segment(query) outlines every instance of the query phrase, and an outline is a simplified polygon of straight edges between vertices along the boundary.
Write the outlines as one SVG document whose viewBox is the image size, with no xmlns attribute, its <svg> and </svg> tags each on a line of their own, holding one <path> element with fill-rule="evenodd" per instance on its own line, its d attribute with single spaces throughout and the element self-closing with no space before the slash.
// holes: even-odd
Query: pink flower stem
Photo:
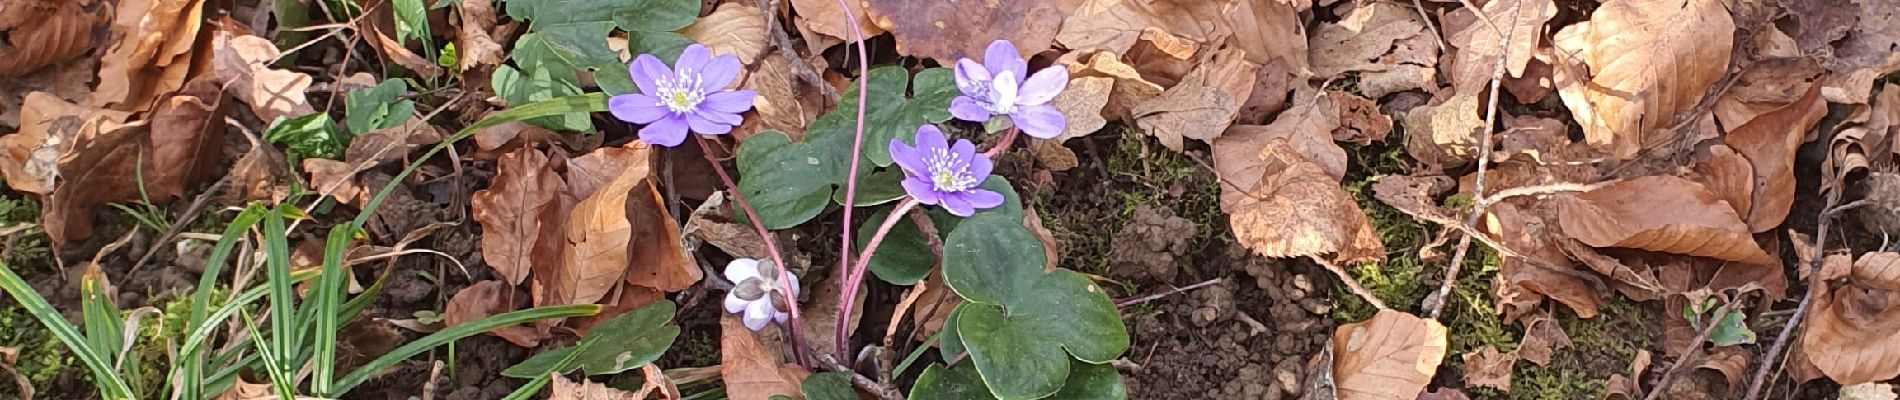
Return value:
<svg viewBox="0 0 1900 400">
<path fill-rule="evenodd" d="M 852 267 L 848 255 L 851 254 L 852 242 L 853 211 L 855 207 L 855 188 L 864 139 L 864 129 L 868 96 L 868 52 L 864 43 L 864 36 L 850 5 L 844 0 L 837 0 L 844 13 L 845 23 L 851 27 L 856 41 L 860 73 L 856 114 L 856 129 L 845 190 L 840 253 L 840 265 L 839 276 L 841 285 L 846 285 L 841 293 L 845 296 L 840 302 L 840 310 L 848 310 L 854 298 L 853 293 L 858 285 L 858 279 L 846 278 L 851 275 Z M 837 330 L 837 359 L 848 365 L 853 362 L 849 356 L 849 336 L 841 313 Z"/>
<path fill-rule="evenodd" d="M 846 321 L 851 320 L 850 316 L 855 304 L 856 298 L 865 274 L 868 270 L 868 264 L 876 249 L 899 221 L 903 220 L 908 213 L 920 203 L 916 199 L 906 196 L 900 202 L 884 220 L 868 241 L 862 252 L 857 258 L 856 269 L 852 270 L 842 293 L 843 299 L 839 302 L 837 332 L 841 342 L 848 344 L 848 332 Z"/>
<path fill-rule="evenodd" d="M 993 160 L 1013 145 L 1013 143 L 1018 135 L 1019 129 L 1015 127 L 1011 127 L 1004 132 L 1002 138 L 994 145 L 983 153 L 987 157 Z"/>
<path fill-rule="evenodd" d="M 774 239 L 762 223 L 757 214 L 731 178 L 719 160 L 711 151 L 713 142 L 700 135 L 693 135 L 698 140 L 704 156 L 733 197 L 736 203 L 743 211 L 763 241 L 777 269 L 779 277 L 789 276 L 786 264 Z M 779 279 L 780 292 L 785 294 L 790 316 L 788 324 L 794 355 L 799 366 L 808 367 L 805 352 L 806 345 L 803 336 L 800 311 L 789 279 Z"/>
</svg>

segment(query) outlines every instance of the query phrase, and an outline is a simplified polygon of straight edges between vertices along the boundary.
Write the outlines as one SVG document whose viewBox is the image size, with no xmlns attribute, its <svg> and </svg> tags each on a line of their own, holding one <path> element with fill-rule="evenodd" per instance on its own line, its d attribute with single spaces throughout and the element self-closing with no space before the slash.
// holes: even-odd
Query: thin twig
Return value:
<svg viewBox="0 0 1900 400">
<path fill-rule="evenodd" d="M 1350 291 L 1378 309 L 1387 309 L 1388 307 L 1377 297 L 1358 283 L 1355 278 L 1340 267 L 1322 258 L 1315 256 L 1309 256 L 1308 258 L 1338 276 L 1341 281 Z"/>
<path fill-rule="evenodd" d="M 1755 400 L 1760 393 L 1769 373 L 1781 357 L 1792 332 L 1802 323 L 1813 300 L 1820 293 L 1822 281 L 1821 273 L 1830 226 L 1831 218 L 1844 208 L 1833 206 L 1839 203 L 1839 191 L 1833 191 L 1826 196 L 1825 207 L 1818 217 L 1816 239 L 1808 269 L 1808 290 L 1791 316 L 1780 332 L 1771 348 L 1765 353 L 1766 357 L 1757 369 L 1748 389 L 1745 400 Z"/>
<path fill-rule="evenodd" d="M 1124 308 L 1129 306 L 1143 303 L 1184 292 L 1201 288 L 1220 283 L 1225 279 L 1222 278 L 1216 278 L 1187 286 L 1175 288 L 1162 292 L 1117 302 L 1116 306 L 1119 308 Z"/>
<path fill-rule="evenodd" d="M 883 384 L 857 373 L 857 372 L 838 363 L 836 359 L 828 355 L 821 354 L 816 357 L 825 369 L 834 372 L 840 372 L 849 374 L 850 380 L 857 388 L 874 395 L 883 400 L 902 400 L 903 396 L 896 388 Z"/>
<path fill-rule="evenodd" d="M 1483 197 L 1485 179 L 1493 142 L 1492 132 L 1494 128 L 1498 111 L 1500 84 L 1506 69 L 1503 58 L 1512 42 L 1515 30 L 1498 32 L 1499 36 L 1498 60 L 1495 64 L 1486 109 L 1485 122 L 1481 132 L 1478 166 L 1474 180 L 1474 195 Z M 1468 253 L 1473 235 L 1468 234 L 1461 237 L 1447 269 L 1446 275 L 1436 292 L 1427 298 L 1429 305 L 1428 318 L 1437 319 L 1441 313 L 1463 264 L 1464 259 Z M 1466 219 L 1464 226 L 1476 226 L 1478 220 L 1483 214 L 1485 204 L 1474 204 L 1471 214 Z M 1487 23 L 1491 24 L 1480 8 L 1473 8 L 1474 13 Z M 1518 17 L 1521 7 L 1514 7 L 1510 17 L 1514 22 Z M 1468 0 L 1461 0 L 1468 7 L 1472 7 Z M 1493 23 L 1492 30 L 1498 30 Z"/>
<path fill-rule="evenodd" d="M 1713 313 L 1707 324 L 1703 327 L 1682 352 L 1682 356 L 1666 371 L 1645 397 L 1644 400 L 1655 400 L 1660 394 L 1664 392 L 1695 353 L 1708 338 L 1719 324 L 1729 313 L 1734 312 L 1734 308 L 1742 303 L 1739 298 L 1729 301 Z"/>
<path fill-rule="evenodd" d="M 225 174 L 197 197 L 185 210 L 183 215 L 178 218 L 164 233 L 155 240 L 130 268 L 128 275 L 132 272 L 136 272 L 152 258 L 166 243 L 183 231 L 186 226 L 194 221 L 209 202 L 231 179 L 232 174 Z"/>
<path fill-rule="evenodd" d="M 1442 51 L 1450 51 L 1443 37 L 1443 33 L 1438 29 L 1428 13 L 1424 9 L 1420 0 L 1412 0 L 1412 4 L 1420 17 L 1434 35 L 1433 38 L 1438 47 Z M 1475 13 L 1480 10 L 1474 10 Z"/>
<path fill-rule="evenodd" d="M 1488 206 L 1513 197 L 1568 192 L 1587 192 L 1602 188 L 1616 181 L 1607 181 L 1593 184 L 1561 183 L 1511 188 L 1502 190 L 1480 200 L 1476 204 Z"/>
</svg>

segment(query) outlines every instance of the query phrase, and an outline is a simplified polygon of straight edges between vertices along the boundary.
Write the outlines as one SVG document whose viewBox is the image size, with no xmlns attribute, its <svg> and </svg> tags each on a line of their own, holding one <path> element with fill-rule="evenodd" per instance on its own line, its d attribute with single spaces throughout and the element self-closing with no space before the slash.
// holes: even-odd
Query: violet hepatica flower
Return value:
<svg viewBox="0 0 1900 400">
<path fill-rule="evenodd" d="M 940 205 L 954 215 L 965 217 L 971 216 L 976 210 L 996 207 L 1004 202 L 1004 197 L 996 192 L 979 188 L 991 173 L 993 165 L 988 156 L 975 152 L 975 146 L 968 140 L 960 139 L 953 145 L 947 143 L 945 136 L 936 126 L 926 124 L 917 128 L 915 147 L 907 146 L 899 139 L 893 139 L 888 147 L 893 160 L 905 171 L 906 177 L 901 183 L 907 194 L 923 204 Z"/>
<path fill-rule="evenodd" d="M 757 92 L 750 90 L 731 90 L 726 87 L 734 81 L 741 67 L 740 61 L 733 55 L 714 56 L 704 45 L 694 44 L 687 47 L 671 68 L 650 54 L 641 54 L 629 66 L 629 73 L 641 92 L 611 97 L 608 104 L 613 115 L 624 122 L 647 125 L 639 131 L 639 138 L 646 143 L 668 147 L 676 146 L 683 142 L 689 132 L 711 135 L 728 134 L 733 127 L 742 123 L 741 114 L 750 109 Z"/>
<path fill-rule="evenodd" d="M 724 272 L 724 276 L 735 285 L 724 300 L 724 309 L 730 313 L 742 314 L 742 321 L 747 328 L 756 331 L 763 329 L 771 321 L 783 323 L 789 319 L 789 307 L 780 285 L 777 266 L 773 262 L 739 258 L 730 262 Z M 785 279 L 791 290 L 790 296 L 797 296 L 799 285 L 797 277 L 788 271 Z"/>
<path fill-rule="evenodd" d="M 956 84 L 962 95 L 953 99 L 949 110 L 956 119 L 975 122 L 985 122 L 997 115 L 1007 115 L 1016 126 L 1029 136 L 1045 139 L 1055 138 L 1066 129 L 1066 120 L 1060 112 L 1048 103 L 1066 87 L 1069 78 L 1065 67 L 1046 68 L 1033 75 L 1027 75 L 1027 63 L 1018 54 L 1016 47 L 1008 40 L 997 40 L 988 47 L 982 65 L 967 58 L 958 60 L 954 68 Z"/>
</svg>

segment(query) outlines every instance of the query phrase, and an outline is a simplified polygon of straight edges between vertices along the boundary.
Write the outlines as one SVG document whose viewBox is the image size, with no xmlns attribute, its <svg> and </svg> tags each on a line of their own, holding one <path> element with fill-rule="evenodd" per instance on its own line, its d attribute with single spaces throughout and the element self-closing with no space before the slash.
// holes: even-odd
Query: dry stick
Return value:
<svg viewBox="0 0 1900 400">
<path fill-rule="evenodd" d="M 1672 382 L 1687 363 L 1696 350 L 1700 349 L 1702 343 L 1707 340 L 1721 320 L 1732 312 L 1734 308 L 1742 303 L 1738 298 L 1729 302 L 1715 312 L 1707 325 L 1701 329 L 1684 350 L 1681 357 L 1667 370 L 1661 378 L 1651 389 L 1649 393 L 1643 400 L 1655 400 Z"/>
<path fill-rule="evenodd" d="M 734 201 L 743 211 L 764 243 L 781 277 L 788 276 L 787 266 L 774 239 L 758 217 L 757 213 L 742 194 L 721 163 L 711 150 L 712 142 L 700 135 L 692 135 L 698 140 L 704 157 L 712 166 L 716 174 L 732 194 Z M 809 368 L 804 346 L 803 328 L 796 296 L 792 295 L 793 291 L 790 285 L 790 280 L 780 278 L 779 284 L 789 309 L 789 328 L 794 356 L 799 365 Z"/>
<path fill-rule="evenodd" d="M 1493 143 L 1492 132 L 1495 127 L 1498 106 L 1500 85 L 1505 69 L 1506 62 L 1504 58 L 1512 41 L 1515 30 L 1505 32 L 1498 32 L 1501 38 L 1487 102 L 1485 122 L 1481 132 L 1478 166 L 1474 180 L 1474 194 L 1480 196 L 1484 194 L 1484 177 L 1486 173 Z M 1429 309 L 1428 316 L 1436 320 L 1440 315 L 1460 271 L 1475 232 L 1469 232 L 1460 238 L 1459 243 L 1447 268 L 1446 276 L 1435 293 L 1427 298 Z M 1486 204 L 1474 204 L 1470 215 L 1466 219 L 1464 226 L 1475 226 L 1482 215 Z M 1510 19 L 1516 21 L 1521 7 L 1514 7 Z M 1472 8 L 1476 14 L 1490 24 L 1481 9 Z M 1468 0 L 1461 0 L 1467 7 L 1471 6 Z M 1494 32 L 1497 26 L 1492 25 Z"/>
<path fill-rule="evenodd" d="M 1339 277 L 1344 285 L 1352 292 L 1378 309 L 1387 309 L 1388 307 L 1378 298 L 1358 283 L 1355 278 L 1340 267 L 1328 261 L 1316 256 L 1308 256 L 1309 259 L 1325 268 Z"/>
<path fill-rule="evenodd" d="M 840 372 L 849 374 L 850 380 L 857 388 L 874 395 L 883 400 L 902 400 L 903 396 L 896 388 L 876 381 L 862 375 L 851 369 L 839 364 L 837 360 L 827 355 L 818 355 L 817 358 L 822 367 L 833 372 Z"/>
<path fill-rule="evenodd" d="M 840 281 L 842 297 L 838 308 L 840 318 L 846 318 L 855 302 L 862 271 L 854 271 L 849 256 L 852 252 L 852 217 L 855 207 L 855 189 L 864 140 L 864 129 L 868 96 L 868 51 L 864 43 L 864 36 L 855 16 L 846 0 L 837 0 L 844 14 L 845 22 L 850 25 L 855 38 L 861 77 L 857 99 L 855 132 L 845 192 L 840 241 L 840 277 L 845 279 Z M 835 329 L 837 358 L 841 360 L 849 360 L 849 324 L 839 323 Z M 868 269 L 866 265 L 860 265 L 855 268 Z M 900 212 L 893 212 L 892 217 L 900 216 Z M 874 236 L 873 241 L 880 239 Z"/>
<path fill-rule="evenodd" d="M 136 272 L 156 254 L 165 244 L 182 232 L 185 226 L 195 221 L 203 209 L 209 202 L 210 198 L 219 192 L 231 180 L 231 174 L 226 174 L 196 197 L 186 209 L 183 215 L 168 228 L 163 234 L 153 241 L 151 246 L 143 253 L 131 267 L 130 272 Z"/>
<path fill-rule="evenodd" d="M 1116 307 L 1121 308 L 1147 302 L 1183 292 L 1201 288 L 1222 282 L 1224 278 L 1216 278 L 1187 286 L 1172 289 L 1164 292 L 1152 294 L 1132 299 L 1117 302 Z"/>
<path fill-rule="evenodd" d="M 1824 258 L 1831 218 L 1844 208 L 1835 206 L 1839 201 L 1839 191 L 1833 191 L 1826 196 L 1824 211 L 1818 216 L 1816 239 L 1810 263 L 1808 292 L 1803 296 L 1801 301 L 1779 333 L 1773 345 L 1766 354 L 1768 358 L 1764 360 L 1758 368 L 1749 387 L 1745 400 L 1754 400 L 1762 389 L 1768 374 L 1782 353 L 1793 330 L 1803 322 L 1813 299 L 1820 291 L 1822 262 Z"/>
</svg>

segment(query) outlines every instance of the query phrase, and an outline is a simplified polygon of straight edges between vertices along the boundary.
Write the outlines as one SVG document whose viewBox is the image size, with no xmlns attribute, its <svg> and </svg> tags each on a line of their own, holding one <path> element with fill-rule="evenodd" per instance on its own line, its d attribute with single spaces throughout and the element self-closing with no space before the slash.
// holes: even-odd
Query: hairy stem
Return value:
<svg viewBox="0 0 1900 400">
<path fill-rule="evenodd" d="M 844 14 L 845 23 L 851 27 L 856 43 L 860 76 L 856 113 L 856 120 L 854 142 L 851 154 L 845 192 L 839 255 L 851 255 L 852 239 L 853 211 L 855 207 L 855 189 L 864 140 L 864 129 L 868 91 L 868 52 L 864 43 L 864 36 L 850 5 L 844 0 L 837 0 Z M 840 323 L 836 340 L 838 360 L 849 360 L 849 337 L 844 328 L 846 324 Z M 858 279 L 840 279 L 840 285 L 847 285 L 842 292 L 845 296 L 840 303 L 842 309 L 847 309 L 851 305 Z M 848 256 L 841 256 L 839 276 L 845 278 L 853 269 Z"/>
<path fill-rule="evenodd" d="M 1003 133 L 1003 137 L 999 139 L 997 143 L 983 153 L 987 157 L 993 160 L 1010 147 L 1011 147 L 1021 129 L 1012 126 Z"/>
<path fill-rule="evenodd" d="M 693 135 L 699 142 L 703 154 L 737 204 L 743 211 L 764 243 L 781 277 L 788 276 L 787 266 L 774 239 L 759 219 L 756 212 L 736 185 L 719 160 L 711 151 L 712 142 L 700 135 Z M 798 364 L 808 367 L 805 352 L 806 345 L 803 339 L 803 332 L 800 314 L 796 296 L 786 295 L 786 300 L 790 315 L 788 324 L 794 355 Z M 788 279 L 779 279 L 780 290 L 787 294 L 794 293 Z"/>
<path fill-rule="evenodd" d="M 836 333 L 841 344 L 849 344 L 848 322 L 857 298 L 857 294 L 868 268 L 868 262 L 881 242 L 900 220 L 904 219 L 911 209 L 920 203 L 913 198 L 905 197 L 885 219 L 870 238 L 855 263 L 856 269 L 848 271 L 848 277 L 843 283 L 842 299 L 839 303 Z M 842 345 L 839 352 L 849 352 Z"/>
</svg>

